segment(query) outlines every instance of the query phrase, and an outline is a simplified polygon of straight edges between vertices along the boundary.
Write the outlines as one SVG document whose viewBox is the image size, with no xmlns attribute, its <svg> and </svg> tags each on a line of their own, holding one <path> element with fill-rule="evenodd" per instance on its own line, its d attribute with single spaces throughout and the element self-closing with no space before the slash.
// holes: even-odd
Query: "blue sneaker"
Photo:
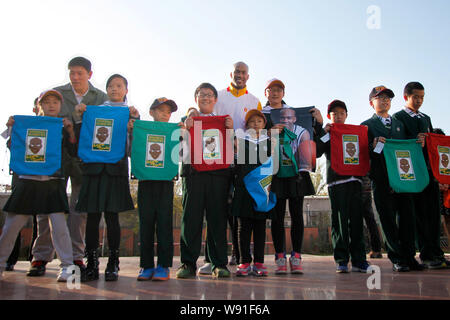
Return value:
<svg viewBox="0 0 450 320">
<path fill-rule="evenodd" d="M 138 281 L 146 281 L 151 280 L 155 272 L 155 268 L 142 268 L 139 273 L 138 277 L 137 278 Z"/>
<path fill-rule="evenodd" d="M 336 273 L 348 273 L 348 263 L 344 262 L 340 262 L 340 263 L 336 265 Z"/>
<path fill-rule="evenodd" d="M 369 268 L 370 264 L 366 261 L 358 263 L 352 263 L 352 272 L 358 272 L 367 273 L 367 269 Z"/>
<path fill-rule="evenodd" d="M 152 280 L 155 281 L 161 281 L 168 280 L 170 279 L 170 275 L 169 268 L 165 268 L 159 265 L 158 265 L 154 272 Z"/>
</svg>

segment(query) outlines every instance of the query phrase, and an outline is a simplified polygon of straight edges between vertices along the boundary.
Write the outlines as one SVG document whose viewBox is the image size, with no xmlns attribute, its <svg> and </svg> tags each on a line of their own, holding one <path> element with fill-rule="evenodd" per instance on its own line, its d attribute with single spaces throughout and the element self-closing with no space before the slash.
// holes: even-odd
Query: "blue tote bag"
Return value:
<svg viewBox="0 0 450 320">
<path fill-rule="evenodd" d="M 19 175 L 52 175 L 61 168 L 62 140 L 62 131 L 63 125 L 62 118 L 39 116 L 22 116 L 18 115 L 13 117 L 15 121 L 12 128 L 11 137 L 11 149 L 10 167 L 12 171 Z"/>
<path fill-rule="evenodd" d="M 83 162 L 88 163 L 116 163 L 122 159 L 125 155 L 126 142 L 127 138 L 127 125 L 129 118 L 129 109 L 125 107 L 91 106 L 87 106 L 87 110 L 83 115 L 83 120 L 81 128 L 78 155 Z"/>
<path fill-rule="evenodd" d="M 274 208 L 276 203 L 276 195 L 270 191 L 272 180 L 273 167 L 272 158 L 271 156 L 265 163 L 248 173 L 244 178 L 244 183 L 247 190 L 254 201 L 254 207 L 255 211 L 260 212 L 267 212 Z"/>
</svg>

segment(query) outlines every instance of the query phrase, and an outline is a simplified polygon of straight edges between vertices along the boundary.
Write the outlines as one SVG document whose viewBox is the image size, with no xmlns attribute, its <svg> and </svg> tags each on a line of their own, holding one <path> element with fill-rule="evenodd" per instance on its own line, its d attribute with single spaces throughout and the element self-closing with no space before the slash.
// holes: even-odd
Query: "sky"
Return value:
<svg viewBox="0 0 450 320">
<path fill-rule="evenodd" d="M 174 122 L 179 121 L 189 107 L 194 106 L 194 90 L 201 82 L 210 82 L 219 90 L 228 87 L 233 63 L 244 60 L 249 66 L 248 90 L 265 103 L 264 90 L 267 80 L 276 77 L 285 82 L 285 101 L 293 107 L 316 106 L 326 119 L 327 104 L 336 98 L 346 102 L 349 113 L 347 123 L 358 124 L 372 116 L 373 112 L 367 97 L 374 86 L 383 85 L 393 90 L 396 96 L 392 102 L 391 114 L 404 107 L 403 88 L 409 81 L 419 81 L 425 86 L 425 100 L 421 110 L 430 116 L 434 127 L 440 127 L 450 136 L 449 106 L 448 95 L 450 87 L 450 1 L 444 0 L 419 1 L 415 0 L 333 0 L 309 1 L 298 0 L 268 1 L 210 1 L 188 0 L 147 1 L 134 0 L 20 1 L 3 1 L 0 5 L 1 55 L 0 64 L 0 84 L 3 106 L 0 110 L 0 123 L 6 124 L 9 115 L 31 115 L 33 100 L 44 90 L 69 82 L 67 64 L 74 56 L 84 56 L 91 60 L 93 67 L 92 84 L 105 91 L 106 80 L 114 73 L 120 73 L 129 80 L 129 102 L 139 110 L 143 120 L 151 120 L 147 110 L 155 98 L 166 97 L 175 100 L 180 109 L 170 119 Z M 0 143 L 0 183 L 9 183 L 10 177 L 8 173 L 9 155 L 4 143 Z"/>
</svg>

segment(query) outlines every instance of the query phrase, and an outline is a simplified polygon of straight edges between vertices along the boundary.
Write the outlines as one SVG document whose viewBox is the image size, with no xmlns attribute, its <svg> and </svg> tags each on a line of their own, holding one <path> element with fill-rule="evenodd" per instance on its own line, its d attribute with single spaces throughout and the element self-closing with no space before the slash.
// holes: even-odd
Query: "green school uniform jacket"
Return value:
<svg viewBox="0 0 450 320">
<path fill-rule="evenodd" d="M 428 133 L 433 131 L 433 127 L 431 123 L 431 118 L 427 115 L 422 113 L 422 118 L 411 117 L 404 109 L 392 115 L 392 118 L 402 122 L 405 128 L 405 132 L 406 138 L 404 139 L 412 139 L 417 138 L 418 133 Z"/>
<path fill-rule="evenodd" d="M 384 137 L 388 139 L 407 139 L 405 128 L 402 122 L 392 117 L 391 125 L 391 129 L 389 131 L 377 116 L 375 113 L 371 118 L 361 123 L 361 125 L 365 125 L 368 126 L 369 154 L 371 159 L 370 178 L 378 183 L 388 183 L 387 170 L 384 157 L 382 153 L 380 154 L 373 152 L 374 147 L 373 142 L 374 138 L 379 137 Z"/>
</svg>

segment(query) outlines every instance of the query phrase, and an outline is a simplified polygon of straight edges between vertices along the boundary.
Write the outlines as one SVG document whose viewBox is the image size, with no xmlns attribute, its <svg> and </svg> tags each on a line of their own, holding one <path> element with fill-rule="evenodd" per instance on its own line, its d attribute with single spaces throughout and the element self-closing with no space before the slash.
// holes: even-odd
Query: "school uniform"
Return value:
<svg viewBox="0 0 450 320">
<path fill-rule="evenodd" d="M 86 227 L 86 251 L 98 250 L 98 228 L 102 212 L 104 212 L 107 225 L 108 237 L 108 244 L 110 251 L 118 250 L 120 246 L 120 227 L 117 213 L 135 209 L 131 196 L 129 182 L 128 152 L 125 153 L 124 157 L 116 163 L 82 163 L 83 176 L 82 183 L 77 204 L 75 209 L 79 212 L 88 212 L 88 219 Z M 76 125 L 78 135 L 81 129 L 81 124 Z M 128 151 L 129 145 L 127 143 L 126 150 Z M 120 103 L 122 108 L 125 103 Z"/>
<path fill-rule="evenodd" d="M 264 253 L 266 234 L 266 219 L 273 219 L 273 210 L 266 212 L 257 212 L 254 208 L 254 201 L 247 190 L 244 183 L 244 177 L 252 171 L 267 161 L 271 155 L 271 145 L 269 137 L 263 136 L 258 139 L 254 139 L 247 135 L 242 139 L 238 139 L 238 154 L 234 168 L 233 181 L 235 189 L 232 204 L 231 215 L 239 218 L 238 239 L 240 255 L 240 264 L 252 263 L 252 258 L 250 254 L 250 245 L 252 233 L 253 237 L 254 247 L 253 251 L 254 257 L 253 261 L 257 263 L 264 263 Z M 255 163 L 250 162 L 254 160 Z"/>
<path fill-rule="evenodd" d="M 372 181 L 374 199 L 377 211 L 379 215 L 388 256 L 393 264 L 409 265 L 415 256 L 414 238 L 415 236 L 414 208 L 412 204 L 412 195 L 407 193 L 395 193 L 390 186 L 384 156 L 373 151 L 374 146 L 372 141 L 377 137 L 384 137 L 388 139 L 406 139 L 406 135 L 405 128 L 401 122 L 390 116 L 388 120 L 383 120 L 375 114 L 370 118 L 361 124 L 368 126 L 369 151 L 371 162 L 370 177 Z"/>
<path fill-rule="evenodd" d="M 310 177 L 309 173 L 305 171 L 301 171 L 296 175 L 292 177 L 284 177 L 282 178 L 277 175 L 273 175 L 272 186 L 271 190 L 276 194 L 277 202 L 274 211 L 274 218 L 272 219 L 271 228 L 273 243 L 276 253 L 285 253 L 286 249 L 285 233 L 284 228 L 284 221 L 286 209 L 286 200 L 289 200 L 289 210 L 292 224 L 291 229 L 291 234 L 292 248 L 294 252 L 301 253 L 304 233 L 303 206 L 304 196 L 315 194 L 315 190 Z M 274 125 L 271 116 L 271 110 L 275 109 L 267 105 L 262 109 L 267 121 L 265 129 L 270 130 Z M 282 108 L 289 108 L 291 107 L 283 103 Z"/>
<path fill-rule="evenodd" d="M 15 183 L 11 194 L 2 210 L 8 213 L 0 240 L 0 267 L 4 267 L 5 263 L 13 248 L 18 233 L 27 222 L 30 216 L 37 216 L 37 221 L 46 220 L 51 220 L 51 229 L 52 235 L 51 239 L 61 261 L 61 267 L 66 267 L 72 265 L 72 260 L 73 256 L 70 237 L 64 214 L 69 212 L 67 196 L 65 191 L 64 168 L 62 168 L 50 176 L 45 176 L 19 175 Z M 66 131 L 63 131 L 63 139 L 62 144 L 69 150 L 73 150 L 73 144 L 70 143 Z M 62 154 L 63 160 L 64 162 L 64 154 Z"/>
<path fill-rule="evenodd" d="M 324 143 L 318 138 L 324 135 L 323 128 L 316 139 L 317 157 L 321 157 L 324 153 L 326 157 L 328 192 L 331 204 L 332 214 L 331 216 L 332 222 L 331 230 L 334 255 L 334 260 L 339 264 L 346 264 L 351 260 L 353 265 L 366 262 L 366 257 L 363 233 L 362 198 L 362 194 L 361 177 L 348 176 L 338 175 L 331 167 L 331 152 L 330 141 Z"/>
<path fill-rule="evenodd" d="M 413 196 L 413 200 L 416 218 L 418 247 L 420 251 L 420 257 L 422 261 L 439 260 L 444 260 L 444 254 L 440 246 L 440 226 L 441 222 L 439 206 L 439 185 L 432 173 L 426 148 L 423 149 L 425 159 L 427 164 L 428 172 L 430 179 L 428 186 L 420 193 Z M 394 114 L 393 118 L 403 123 L 405 130 L 405 139 L 415 139 L 419 133 L 428 133 L 433 131 L 433 128 L 430 117 L 423 113 L 419 112 L 417 114 L 406 108 Z"/>
<path fill-rule="evenodd" d="M 226 267 L 228 261 L 227 252 L 227 231 L 228 209 L 228 198 L 232 174 L 231 168 L 209 171 L 197 171 L 189 164 L 182 164 L 180 176 L 182 177 L 182 203 L 183 211 L 181 219 L 180 250 L 180 255 L 181 263 L 196 268 L 196 263 L 201 251 L 203 219 L 204 215 L 207 223 L 207 235 L 206 239 L 208 249 L 206 253 L 209 262 L 211 262 L 213 271 L 216 267 Z M 201 116 L 212 116 L 215 114 L 201 114 Z"/>
<path fill-rule="evenodd" d="M 77 203 L 82 182 L 82 175 L 81 162 L 76 153 L 71 156 L 67 150 L 63 150 L 65 156 L 63 164 L 64 168 L 66 184 L 70 176 L 71 184 L 71 195 L 69 205 L 70 214 L 67 220 L 67 224 L 70 232 L 74 257 L 73 261 L 82 261 L 85 254 L 85 232 L 87 220 L 87 216 L 86 212 L 77 212 L 75 207 Z M 88 105 L 100 105 L 108 99 L 107 95 L 102 91 L 95 87 L 89 82 L 88 91 L 82 96 L 78 96 L 70 83 L 62 86 L 55 87 L 54 89 L 60 92 L 63 97 L 63 101 L 61 107 L 60 117 L 68 117 L 75 124 L 81 123 L 81 119 L 75 111 L 75 106 L 81 103 Z"/>
</svg>

